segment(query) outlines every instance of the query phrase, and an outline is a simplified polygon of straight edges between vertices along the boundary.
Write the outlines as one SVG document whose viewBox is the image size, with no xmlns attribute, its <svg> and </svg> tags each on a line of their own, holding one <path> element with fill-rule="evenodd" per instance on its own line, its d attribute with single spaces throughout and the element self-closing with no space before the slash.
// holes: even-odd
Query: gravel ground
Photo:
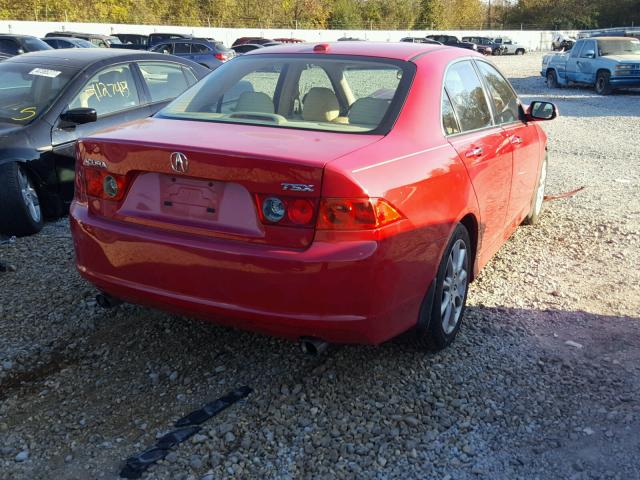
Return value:
<svg viewBox="0 0 640 480">
<path fill-rule="evenodd" d="M 444 352 L 428 355 L 395 342 L 380 347 L 336 346 L 319 358 L 302 357 L 293 343 L 207 324 L 128 304 L 106 312 L 94 304 L 94 290 L 80 279 L 73 267 L 72 245 L 66 220 L 48 224 L 41 234 L 0 247 L 0 255 L 18 270 L 0 275 L 0 479 L 115 479 L 124 459 L 154 443 L 157 435 L 170 429 L 176 419 L 239 386 L 248 384 L 255 392 L 205 424 L 202 433 L 183 443 L 144 476 L 152 479 L 275 478 L 581 479 L 640 479 L 640 195 L 640 93 L 598 97 L 589 89 L 547 90 L 537 71 L 541 55 L 495 58 L 525 100 L 548 97 L 557 103 L 563 116 L 545 125 L 550 137 L 549 193 L 558 193 L 586 186 L 576 197 L 550 202 L 539 226 L 520 228 L 471 286 L 467 319 L 455 344 Z"/>
</svg>

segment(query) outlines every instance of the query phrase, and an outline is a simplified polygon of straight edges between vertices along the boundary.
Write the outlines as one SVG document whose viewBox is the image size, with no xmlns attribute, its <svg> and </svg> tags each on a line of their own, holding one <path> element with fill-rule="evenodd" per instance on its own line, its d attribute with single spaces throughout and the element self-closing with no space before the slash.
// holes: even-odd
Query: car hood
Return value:
<svg viewBox="0 0 640 480">
<path fill-rule="evenodd" d="M 12 123 L 2 122 L 0 120 L 0 141 L 3 141 L 9 138 L 13 137 L 17 134 L 22 134 L 24 130 L 24 126 L 16 125 Z"/>
<path fill-rule="evenodd" d="M 135 145 L 154 146 L 205 152 L 221 152 L 249 157 L 275 158 L 285 161 L 316 167 L 322 167 L 331 161 L 380 140 L 383 136 L 377 135 L 342 133 L 238 124 L 233 124 L 159 118 L 155 117 L 134 122 L 125 127 L 105 130 L 96 135 L 92 135 L 91 140 Z"/>
<path fill-rule="evenodd" d="M 640 55 L 628 54 L 626 55 L 610 55 L 602 57 L 605 58 L 619 62 L 627 62 L 640 63 Z"/>
</svg>

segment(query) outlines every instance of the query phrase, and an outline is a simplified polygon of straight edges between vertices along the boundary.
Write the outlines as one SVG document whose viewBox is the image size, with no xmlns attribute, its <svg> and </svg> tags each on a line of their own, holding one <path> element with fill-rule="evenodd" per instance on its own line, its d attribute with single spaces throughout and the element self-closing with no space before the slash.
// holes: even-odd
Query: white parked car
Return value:
<svg viewBox="0 0 640 480">
<path fill-rule="evenodd" d="M 527 50 L 525 46 L 515 43 L 510 38 L 506 37 L 498 37 L 494 39 L 495 43 L 502 46 L 502 54 L 512 54 L 521 55 L 525 54 Z"/>
</svg>

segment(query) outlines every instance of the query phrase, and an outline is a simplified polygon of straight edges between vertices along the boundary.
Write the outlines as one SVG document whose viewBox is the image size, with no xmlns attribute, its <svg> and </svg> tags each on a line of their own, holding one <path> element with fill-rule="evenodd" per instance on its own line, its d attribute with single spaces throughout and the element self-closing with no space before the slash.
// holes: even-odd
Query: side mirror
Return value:
<svg viewBox="0 0 640 480">
<path fill-rule="evenodd" d="M 584 53 L 583 57 L 589 58 L 591 59 L 595 58 L 595 52 L 592 50 L 588 50 Z"/>
<path fill-rule="evenodd" d="M 557 108 L 553 103 L 541 101 L 533 101 L 529 106 L 527 110 L 527 118 L 531 120 L 541 120 L 543 121 L 552 120 L 556 118 L 558 114 Z"/>
<path fill-rule="evenodd" d="M 17 54 L 20 55 L 25 53 L 25 50 L 23 48 L 19 48 L 17 51 Z"/>
<path fill-rule="evenodd" d="M 69 124 L 78 125 L 95 122 L 97 121 L 97 111 L 93 108 L 77 108 L 68 110 L 60 115 L 60 119 L 65 122 Z"/>
</svg>

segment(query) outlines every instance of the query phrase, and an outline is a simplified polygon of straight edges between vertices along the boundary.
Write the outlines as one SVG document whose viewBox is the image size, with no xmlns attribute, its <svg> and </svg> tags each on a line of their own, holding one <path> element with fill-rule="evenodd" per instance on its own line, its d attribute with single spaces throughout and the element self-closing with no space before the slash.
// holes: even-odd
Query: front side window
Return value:
<svg viewBox="0 0 640 480">
<path fill-rule="evenodd" d="M 408 62 L 375 59 L 345 58 L 341 56 L 319 55 L 260 55 L 248 57 L 240 57 L 219 68 L 159 113 L 164 118 L 189 119 L 214 122 L 243 123 L 268 126 L 361 133 L 387 128 L 388 122 L 382 127 L 388 112 L 397 115 L 416 67 Z"/>
<path fill-rule="evenodd" d="M 496 123 L 500 124 L 511 123 L 519 120 L 519 105 L 518 98 L 509 84 L 499 72 L 492 66 L 485 62 L 479 61 L 476 63 L 485 81 L 488 91 L 490 99 L 494 108 Z"/>
<path fill-rule="evenodd" d="M 126 110 L 135 107 L 139 105 L 139 97 L 132 72 L 128 65 L 119 65 L 114 67 L 110 67 L 93 76 L 87 83 L 76 97 L 70 104 L 69 108 L 94 108 L 99 117 L 120 111 Z"/>
<path fill-rule="evenodd" d="M 31 64 L 5 62 L 0 65 L 0 122 L 21 125 L 26 125 L 40 116 L 54 101 L 61 91 L 75 74 L 75 70 Z"/>
<path fill-rule="evenodd" d="M 150 94 L 152 102 L 159 102 L 174 98 L 183 92 L 190 86 L 188 83 L 181 66 L 176 64 L 143 62 L 138 64 L 141 72 Z"/>
<path fill-rule="evenodd" d="M 175 43 L 174 45 L 174 49 L 173 54 L 179 55 L 180 54 L 190 54 L 191 52 L 191 47 L 189 43 Z"/>
<path fill-rule="evenodd" d="M 578 42 L 571 50 L 570 57 L 573 58 L 577 58 L 580 54 L 584 47 L 586 42 Z"/>
<path fill-rule="evenodd" d="M 17 42 L 11 39 L 0 39 L 0 53 L 4 53 L 10 55 L 19 55 L 19 46 Z"/>
<path fill-rule="evenodd" d="M 484 128 L 492 125 L 492 120 L 491 115 L 480 80 L 477 75 L 475 70 L 469 61 L 462 61 L 452 65 L 447 72 L 445 80 L 445 87 L 453 106 L 460 124 L 462 131 L 469 131 Z"/>
<path fill-rule="evenodd" d="M 594 41 L 585 41 L 580 56 L 582 58 L 589 58 L 588 54 L 589 52 L 592 56 L 596 54 L 595 53 L 596 45 Z"/>
<path fill-rule="evenodd" d="M 173 53 L 173 45 L 170 43 L 163 43 L 156 46 L 152 49 L 152 51 L 161 52 L 159 53 L 169 54 Z"/>
</svg>

